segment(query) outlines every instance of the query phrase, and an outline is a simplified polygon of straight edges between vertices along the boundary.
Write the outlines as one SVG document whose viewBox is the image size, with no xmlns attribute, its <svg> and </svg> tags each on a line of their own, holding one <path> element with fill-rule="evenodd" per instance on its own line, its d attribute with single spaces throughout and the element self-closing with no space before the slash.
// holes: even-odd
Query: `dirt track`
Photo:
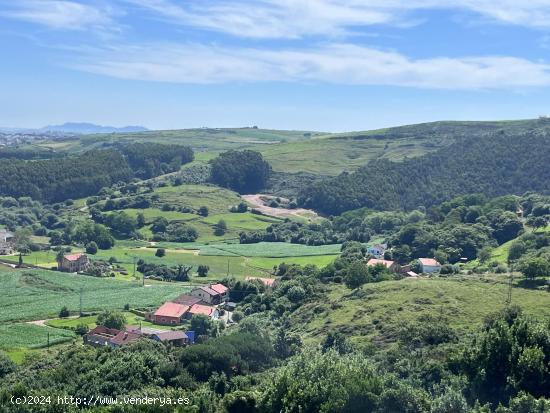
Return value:
<svg viewBox="0 0 550 413">
<path fill-rule="evenodd" d="M 275 217 L 286 217 L 293 216 L 305 218 L 317 218 L 317 213 L 312 210 L 300 208 L 293 209 L 283 208 L 275 208 L 267 206 L 262 199 L 262 197 L 276 198 L 268 195 L 258 194 L 254 194 L 252 195 L 243 195 L 242 198 L 249 203 L 253 205 L 253 208 L 259 211 L 263 214 Z"/>
</svg>

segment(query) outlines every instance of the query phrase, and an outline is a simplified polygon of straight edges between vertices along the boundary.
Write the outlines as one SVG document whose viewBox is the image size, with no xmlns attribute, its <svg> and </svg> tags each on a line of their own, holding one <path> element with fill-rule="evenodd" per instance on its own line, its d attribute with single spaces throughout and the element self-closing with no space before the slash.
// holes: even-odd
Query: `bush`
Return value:
<svg viewBox="0 0 550 413">
<path fill-rule="evenodd" d="M 209 210 L 207 206 L 201 206 L 199 209 L 198 214 L 204 217 L 207 217 L 209 214 Z"/>
<path fill-rule="evenodd" d="M 74 331 L 75 331 L 75 333 L 81 336 L 87 334 L 88 330 L 87 324 L 81 323 L 77 325 Z"/>
<path fill-rule="evenodd" d="M 238 323 L 244 318 L 244 314 L 240 311 L 234 311 L 232 315 L 232 321 Z"/>
<path fill-rule="evenodd" d="M 86 253 L 89 254 L 93 255 L 97 254 L 98 250 L 98 247 L 96 243 L 93 241 L 86 245 Z"/>
<path fill-rule="evenodd" d="M 67 307 L 65 306 L 63 306 L 60 311 L 59 314 L 59 318 L 64 318 L 69 317 L 70 313 Z"/>
<path fill-rule="evenodd" d="M 161 258 L 165 256 L 166 254 L 166 252 L 164 248 L 160 248 L 156 250 L 155 255 L 157 257 Z"/>
</svg>

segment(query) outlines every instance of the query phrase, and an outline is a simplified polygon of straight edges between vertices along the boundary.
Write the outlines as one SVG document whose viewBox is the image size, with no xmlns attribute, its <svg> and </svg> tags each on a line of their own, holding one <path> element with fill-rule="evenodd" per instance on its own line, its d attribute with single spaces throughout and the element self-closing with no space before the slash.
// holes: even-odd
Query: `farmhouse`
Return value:
<svg viewBox="0 0 550 413">
<path fill-rule="evenodd" d="M 182 346 L 189 343 L 189 338 L 185 332 L 181 331 L 163 331 L 154 334 L 150 337 L 154 340 L 165 343 L 169 343 L 175 346 Z"/>
<path fill-rule="evenodd" d="M 189 310 L 187 314 L 188 318 L 192 318 L 195 315 L 204 315 L 210 317 L 214 319 L 217 319 L 219 315 L 218 310 L 214 307 L 198 304 L 194 304 Z"/>
<path fill-rule="evenodd" d="M 137 326 L 129 326 L 126 331 L 136 334 L 138 334 L 149 339 L 165 343 L 169 343 L 175 346 L 181 346 L 189 343 L 190 341 L 188 336 L 185 332 L 181 331 L 164 330 L 152 328 Z"/>
<path fill-rule="evenodd" d="M 273 278 L 249 277 L 251 276 L 245 278 L 246 281 L 253 281 L 258 280 L 268 288 L 272 288 L 276 285 L 278 280 Z"/>
<path fill-rule="evenodd" d="M 430 258 L 419 258 L 418 260 L 420 265 L 420 269 L 422 273 L 430 273 L 439 272 L 441 269 L 441 265 L 436 259 Z"/>
<path fill-rule="evenodd" d="M 137 341 L 142 337 L 141 334 L 133 332 L 125 331 L 120 331 L 117 335 L 110 340 L 110 345 L 113 347 L 118 347 L 126 345 L 133 343 Z"/>
<path fill-rule="evenodd" d="M 386 245 L 388 244 L 376 244 L 367 248 L 367 253 L 375 257 L 376 258 L 383 258 L 388 246 Z"/>
<path fill-rule="evenodd" d="M 90 262 L 87 255 L 82 253 L 75 253 L 77 254 L 64 255 L 57 260 L 59 270 L 67 272 L 81 272 L 85 271 L 89 268 Z"/>
<path fill-rule="evenodd" d="M 14 239 L 14 234 L 4 229 L 0 229 L 0 255 L 8 255 L 13 253 L 14 251 L 15 246 Z"/>
<path fill-rule="evenodd" d="M 377 259 L 373 258 L 374 259 L 370 259 L 367 263 L 367 266 L 374 266 L 380 264 L 384 265 L 387 268 L 391 271 L 395 273 L 399 273 L 400 269 L 399 265 L 396 262 L 388 260 L 381 259 Z"/>
<path fill-rule="evenodd" d="M 222 284 L 217 284 L 213 284 L 209 286 L 200 287 L 195 289 L 191 291 L 191 295 L 199 298 L 206 303 L 216 305 L 228 300 L 228 288 Z"/>
<path fill-rule="evenodd" d="M 179 304 L 171 302 L 167 302 L 158 308 L 152 317 L 152 321 L 157 324 L 166 325 L 177 325 L 181 323 L 184 316 L 187 312 L 189 310 L 189 306 Z"/>
<path fill-rule="evenodd" d="M 95 347 L 108 346 L 110 345 L 110 341 L 122 331 L 116 329 L 112 329 L 102 326 L 98 326 L 86 333 L 83 338 L 84 343 Z"/>
</svg>

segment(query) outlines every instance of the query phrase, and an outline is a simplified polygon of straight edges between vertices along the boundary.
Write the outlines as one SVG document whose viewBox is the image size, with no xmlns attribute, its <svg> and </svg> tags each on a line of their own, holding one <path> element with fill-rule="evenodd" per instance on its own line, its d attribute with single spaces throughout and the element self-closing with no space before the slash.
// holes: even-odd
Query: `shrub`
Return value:
<svg viewBox="0 0 550 413">
<path fill-rule="evenodd" d="M 160 248 L 156 250 L 155 255 L 157 257 L 161 258 L 165 256 L 166 254 L 166 252 L 164 248 Z"/>
<path fill-rule="evenodd" d="M 65 306 L 63 306 L 60 311 L 59 314 L 59 318 L 65 318 L 69 316 L 70 314 L 68 308 Z"/>
</svg>

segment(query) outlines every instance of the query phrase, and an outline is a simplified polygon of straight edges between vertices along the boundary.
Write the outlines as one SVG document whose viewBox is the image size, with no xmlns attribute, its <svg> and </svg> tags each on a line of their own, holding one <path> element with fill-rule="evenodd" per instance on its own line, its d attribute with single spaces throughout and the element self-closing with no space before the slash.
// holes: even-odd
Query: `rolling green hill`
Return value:
<svg viewBox="0 0 550 413">
<path fill-rule="evenodd" d="M 291 173 L 306 172 L 323 175 L 337 175 L 344 171 L 354 171 L 369 161 L 375 159 L 401 160 L 429 153 L 453 143 L 457 139 L 468 137 L 482 138 L 499 130 L 505 130 L 510 134 L 520 134 L 541 126 L 541 120 L 520 120 L 516 121 L 475 122 L 444 121 L 388 128 L 379 130 L 350 132 L 337 134 L 305 131 L 289 131 L 247 128 L 209 128 L 112 134 L 97 134 L 67 139 L 38 141 L 32 144 L 33 151 L 46 149 L 55 151 L 81 152 L 92 149 L 108 147 L 122 143 L 137 142 L 150 142 L 191 146 L 195 151 L 200 162 L 209 159 L 215 154 L 230 149 L 252 149 L 261 152 L 272 165 L 275 171 Z"/>
</svg>

